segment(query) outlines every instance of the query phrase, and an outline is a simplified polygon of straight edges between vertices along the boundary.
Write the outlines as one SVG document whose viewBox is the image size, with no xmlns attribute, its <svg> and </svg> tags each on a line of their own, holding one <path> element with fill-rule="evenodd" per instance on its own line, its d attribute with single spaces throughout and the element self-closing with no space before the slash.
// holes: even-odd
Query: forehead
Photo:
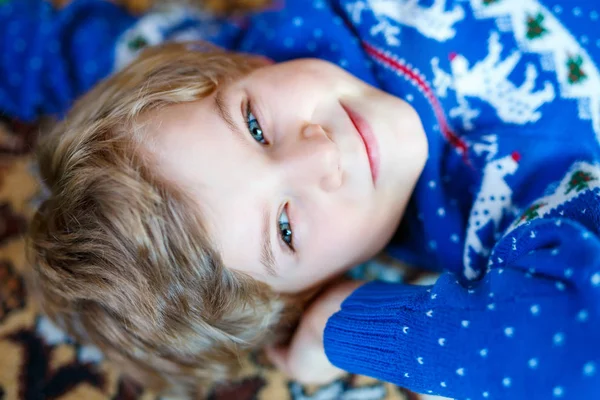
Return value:
<svg viewBox="0 0 600 400">
<path fill-rule="evenodd" d="M 149 147 L 155 158 L 159 174 L 191 195 L 206 223 L 206 228 L 212 241 L 220 252 L 226 265 L 241 267 L 257 265 L 260 256 L 264 195 L 259 185 L 260 179 L 253 179 L 252 154 L 220 118 L 215 107 L 214 94 L 196 102 L 178 104 L 164 109 L 141 121 L 151 143 Z M 232 114 L 239 108 L 230 106 Z"/>
<path fill-rule="evenodd" d="M 215 93 L 194 102 L 176 104 L 165 108 L 146 116 L 140 123 L 147 139 L 146 145 L 155 157 L 160 165 L 160 172 L 179 185 L 191 190 L 200 185 L 210 184 L 211 178 L 222 167 L 232 163 L 237 159 L 235 141 L 225 124 L 220 120 L 215 108 Z"/>
</svg>

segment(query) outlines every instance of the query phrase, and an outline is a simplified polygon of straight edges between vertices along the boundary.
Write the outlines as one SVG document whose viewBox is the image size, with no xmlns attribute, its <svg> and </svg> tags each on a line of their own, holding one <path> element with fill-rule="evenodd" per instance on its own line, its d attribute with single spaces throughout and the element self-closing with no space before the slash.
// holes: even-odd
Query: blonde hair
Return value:
<svg viewBox="0 0 600 400">
<path fill-rule="evenodd" d="M 189 394 L 213 382 L 223 381 L 235 373 L 240 357 L 276 339 L 275 327 L 291 329 L 305 301 L 281 298 L 266 285 L 225 268 L 205 232 L 202 219 L 185 194 L 160 176 L 140 149 L 144 133 L 135 127 L 140 116 L 173 104 L 193 101 L 209 95 L 222 83 L 242 76 L 258 66 L 258 59 L 212 48 L 190 51 L 190 44 L 172 44 L 144 51 L 137 61 L 100 84 L 78 101 L 65 120 L 57 124 L 39 146 L 38 157 L 42 177 L 51 194 L 40 207 L 32 221 L 29 242 L 32 290 L 39 298 L 42 309 L 56 322 L 79 340 L 93 343 L 132 376 L 158 390 L 169 386 L 183 388 Z"/>
</svg>

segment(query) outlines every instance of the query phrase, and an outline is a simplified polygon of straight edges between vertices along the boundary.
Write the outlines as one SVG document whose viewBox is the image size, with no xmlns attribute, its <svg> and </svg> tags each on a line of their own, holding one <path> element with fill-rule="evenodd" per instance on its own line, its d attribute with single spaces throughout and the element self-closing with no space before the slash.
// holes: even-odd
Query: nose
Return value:
<svg viewBox="0 0 600 400">
<path fill-rule="evenodd" d="M 315 184 L 321 189 L 328 192 L 337 190 L 342 184 L 342 174 L 340 162 L 340 155 L 338 147 L 331 139 L 323 128 L 317 124 L 308 124 L 303 127 L 299 136 L 299 140 L 293 152 L 288 158 L 289 164 L 289 171 L 292 179 L 303 184 Z"/>
</svg>

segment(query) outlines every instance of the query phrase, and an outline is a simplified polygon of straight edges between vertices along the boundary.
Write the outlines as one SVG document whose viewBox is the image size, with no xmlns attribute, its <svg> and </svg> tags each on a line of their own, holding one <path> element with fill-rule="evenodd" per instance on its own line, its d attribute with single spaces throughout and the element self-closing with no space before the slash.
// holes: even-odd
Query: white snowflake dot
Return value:
<svg viewBox="0 0 600 400">
<path fill-rule="evenodd" d="M 580 322 L 585 322 L 588 318 L 588 311 L 584 309 L 583 309 L 579 311 L 577 315 L 577 320 Z"/>
<path fill-rule="evenodd" d="M 406 100 L 410 102 L 412 102 L 414 100 L 414 96 L 412 94 L 408 94 L 407 96 L 406 94 Z"/>
<path fill-rule="evenodd" d="M 426 312 L 426 314 L 428 317 L 432 317 L 433 315 L 433 310 L 430 310 Z"/>
<path fill-rule="evenodd" d="M 581 8 L 577 7 L 575 7 L 574 9 L 573 7 L 572 13 L 573 11 L 573 15 L 578 16 L 580 16 L 582 12 Z"/>
<path fill-rule="evenodd" d="M 552 250 L 551 253 L 552 256 L 555 256 L 559 254 L 559 249 L 556 248 Z"/>
<path fill-rule="evenodd" d="M 557 5 L 553 7 L 553 11 L 557 14 L 561 14 L 562 12 L 562 7 L 559 5 Z"/>
<path fill-rule="evenodd" d="M 560 291 L 564 291 L 565 289 L 565 284 L 563 282 L 557 281 L 555 285 L 558 290 Z"/>
<path fill-rule="evenodd" d="M 495 308 L 495 303 L 491 303 L 487 305 L 488 310 L 494 310 Z"/>
<path fill-rule="evenodd" d="M 506 327 L 504 330 L 504 334 L 508 337 L 512 337 L 514 334 L 514 328 L 512 327 Z"/>
<path fill-rule="evenodd" d="M 436 182 L 434 180 L 430 180 L 428 184 L 431 189 L 435 188 L 436 186 Z"/>
<path fill-rule="evenodd" d="M 565 277 L 569 278 L 573 276 L 574 270 L 572 268 L 569 268 L 565 269 L 564 273 Z"/>
<path fill-rule="evenodd" d="M 583 370 L 584 375 L 589 376 L 591 376 L 595 374 L 596 367 L 594 362 L 590 361 L 584 365 Z"/>
<path fill-rule="evenodd" d="M 591 376 L 595 374 L 596 372 L 596 363 L 595 363 L 592 361 L 585 363 L 585 365 L 583 367 L 583 374 L 586 376 Z"/>
<path fill-rule="evenodd" d="M 530 310 L 533 315 L 538 315 L 540 311 L 540 306 L 536 304 L 535 304 L 531 306 Z"/>
<path fill-rule="evenodd" d="M 463 376 L 465 375 L 465 371 L 464 368 L 458 368 L 456 371 L 456 372 L 459 376 Z"/>
<path fill-rule="evenodd" d="M 298 27 L 302 26 L 304 21 L 303 20 L 301 17 L 295 17 L 293 20 L 293 24 L 297 27 Z"/>
<path fill-rule="evenodd" d="M 502 381 L 503 386 L 508 387 L 510 387 L 512 382 L 511 383 L 511 379 L 509 377 L 505 377 Z"/>
<path fill-rule="evenodd" d="M 553 388 L 553 396 L 556 397 L 562 397 L 564 393 L 564 389 L 562 387 L 558 386 L 557 386 Z"/>
<path fill-rule="evenodd" d="M 438 339 L 438 343 L 440 346 L 444 346 L 445 344 L 446 339 L 444 338 L 440 338 Z"/>
<path fill-rule="evenodd" d="M 563 344 L 564 344 L 565 337 L 564 333 L 560 332 L 559 332 L 553 335 L 553 341 L 554 345 L 559 346 Z"/>
<path fill-rule="evenodd" d="M 407 372 L 403 374 L 405 375 L 404 376 L 405 378 L 409 378 L 409 373 Z"/>
<path fill-rule="evenodd" d="M 446 213 L 445 209 L 441 207 L 442 208 L 439 208 L 437 212 L 440 217 L 444 216 Z"/>
<path fill-rule="evenodd" d="M 402 330 L 404 334 L 408 334 L 409 328 L 408 326 L 404 326 L 402 329 Z"/>
<path fill-rule="evenodd" d="M 437 293 L 436 295 L 435 293 L 431 295 L 431 299 L 433 300 L 437 298 Z"/>
<path fill-rule="evenodd" d="M 593 274 L 590 280 L 591 280 L 592 285 L 596 287 L 599 286 L 600 286 L 600 273 L 598 272 L 597 272 Z"/>
<path fill-rule="evenodd" d="M 535 358 L 530 358 L 532 359 L 528 360 L 528 366 L 532 369 L 533 369 L 537 368 L 538 364 L 538 360 Z"/>
<path fill-rule="evenodd" d="M 464 319 L 461 323 L 462 327 L 467 328 L 469 326 L 470 322 L 471 321 L 465 320 Z"/>
<path fill-rule="evenodd" d="M 459 236 L 456 234 L 452 234 L 450 238 L 450 240 L 454 243 L 458 243 L 459 241 Z"/>
<path fill-rule="evenodd" d="M 488 349 L 481 349 L 479 352 L 480 356 L 482 357 L 486 357 L 488 353 Z"/>
<path fill-rule="evenodd" d="M 443 380 L 441 383 L 440 381 L 440 386 L 445 387 L 447 387 L 447 385 Z"/>
<path fill-rule="evenodd" d="M 421 365 L 425 364 L 424 363 L 423 358 L 421 357 L 417 357 L 417 362 Z"/>
<path fill-rule="evenodd" d="M 489 396 L 489 392 L 485 391 L 487 392 L 483 392 L 482 394 L 484 398 L 488 398 Z"/>
</svg>

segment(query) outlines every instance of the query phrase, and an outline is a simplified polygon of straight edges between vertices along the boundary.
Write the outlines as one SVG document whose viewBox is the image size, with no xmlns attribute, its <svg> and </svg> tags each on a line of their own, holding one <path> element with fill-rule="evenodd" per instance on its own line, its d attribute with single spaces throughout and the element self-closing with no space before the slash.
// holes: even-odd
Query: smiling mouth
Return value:
<svg viewBox="0 0 600 400">
<path fill-rule="evenodd" d="M 373 182 L 375 185 L 379 174 L 379 166 L 380 160 L 378 143 L 370 126 L 364 118 L 346 105 L 342 103 L 340 103 L 348 115 L 358 133 L 359 136 L 364 144 L 369 163 Z"/>
</svg>

